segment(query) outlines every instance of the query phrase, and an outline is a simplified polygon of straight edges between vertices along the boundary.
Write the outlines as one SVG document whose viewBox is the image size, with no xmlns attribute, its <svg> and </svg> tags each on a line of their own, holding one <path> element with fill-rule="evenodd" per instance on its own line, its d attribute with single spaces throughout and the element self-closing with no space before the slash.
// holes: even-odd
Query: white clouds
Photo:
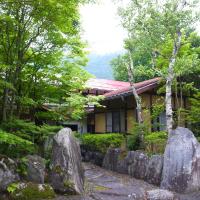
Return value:
<svg viewBox="0 0 200 200">
<path fill-rule="evenodd" d="M 112 3 L 112 0 L 102 0 L 97 4 L 89 4 L 84 6 L 80 8 L 81 17 L 82 21 L 82 26 L 84 30 L 83 34 L 83 39 L 87 40 L 89 45 L 89 51 L 93 53 L 102 54 L 118 52 L 123 50 L 123 40 L 126 36 L 126 34 L 124 30 L 120 26 L 120 20 L 117 14 L 117 6 Z"/>
</svg>

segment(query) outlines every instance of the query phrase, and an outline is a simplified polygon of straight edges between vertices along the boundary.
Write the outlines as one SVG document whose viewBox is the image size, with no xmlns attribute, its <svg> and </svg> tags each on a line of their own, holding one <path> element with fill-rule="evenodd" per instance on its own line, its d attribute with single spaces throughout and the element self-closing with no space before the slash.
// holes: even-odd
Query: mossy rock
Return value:
<svg viewBox="0 0 200 200">
<path fill-rule="evenodd" d="M 16 169 L 16 165 L 15 161 L 5 155 L 0 154 L 0 161 L 2 162 L 3 161 L 9 169 L 17 170 Z"/>
<path fill-rule="evenodd" d="M 42 184 L 28 183 L 20 183 L 16 184 L 15 182 L 15 188 L 10 194 L 12 200 L 40 200 L 51 199 L 55 198 L 55 193 L 53 189 L 50 185 L 46 184 Z M 11 186 L 8 187 L 12 187 L 12 184 Z"/>
</svg>

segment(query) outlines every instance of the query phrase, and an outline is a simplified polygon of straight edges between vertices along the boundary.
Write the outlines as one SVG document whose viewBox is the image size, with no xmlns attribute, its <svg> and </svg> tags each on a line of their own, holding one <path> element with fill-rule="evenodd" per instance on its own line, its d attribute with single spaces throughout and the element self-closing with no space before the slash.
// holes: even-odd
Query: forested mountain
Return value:
<svg viewBox="0 0 200 200">
<path fill-rule="evenodd" d="M 96 54 L 91 54 L 88 56 L 89 60 L 88 64 L 85 69 L 90 73 L 94 75 L 98 78 L 113 79 L 114 79 L 113 74 L 112 68 L 110 64 L 110 62 L 113 58 L 117 57 L 118 54 L 117 53 L 113 53 L 111 54 L 98 55 Z"/>
</svg>

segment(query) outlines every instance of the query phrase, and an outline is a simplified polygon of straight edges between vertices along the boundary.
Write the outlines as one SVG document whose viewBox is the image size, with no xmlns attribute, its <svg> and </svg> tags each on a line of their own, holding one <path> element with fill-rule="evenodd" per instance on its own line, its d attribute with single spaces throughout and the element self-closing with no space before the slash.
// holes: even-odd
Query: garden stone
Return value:
<svg viewBox="0 0 200 200">
<path fill-rule="evenodd" d="M 118 148 L 110 148 L 108 149 L 103 161 L 103 167 L 106 169 L 113 171 L 117 171 L 117 167 L 118 157 L 120 153 L 120 149 Z"/>
<path fill-rule="evenodd" d="M 50 181 L 52 186 L 55 190 L 56 191 L 60 193 L 68 193 L 72 194 L 79 193 L 79 194 L 83 192 L 84 180 L 84 171 L 82 166 L 81 159 L 80 147 L 76 141 L 76 140 L 73 135 L 71 129 L 67 128 L 65 128 L 61 130 L 54 136 L 53 141 L 52 157 L 51 162 L 51 166 Z"/>
<path fill-rule="evenodd" d="M 127 159 L 127 155 L 126 157 L 122 157 L 125 155 L 119 155 L 118 160 L 117 166 L 117 170 L 115 170 L 119 173 L 126 174 L 128 174 L 128 168 Z"/>
<path fill-rule="evenodd" d="M 189 129 L 185 128 L 178 127 L 177 129 L 173 130 L 167 144 L 164 155 L 163 178 L 161 184 L 162 188 L 174 191 L 181 193 L 190 192 L 196 191 L 200 189 L 200 146 L 197 140 Z"/>
<path fill-rule="evenodd" d="M 144 153 L 140 151 L 135 151 L 133 154 L 133 152 L 128 155 L 129 159 L 130 157 L 128 168 L 128 174 L 138 179 L 144 179 L 146 174 L 148 164 L 149 160 L 148 156 Z"/>
<path fill-rule="evenodd" d="M 162 175 L 163 163 L 163 156 L 161 155 L 153 155 L 149 160 L 147 167 L 146 175 L 145 176 L 145 180 L 150 183 L 153 184 L 157 185 L 159 186 L 161 182 Z"/>
<path fill-rule="evenodd" d="M 17 172 L 17 167 L 14 160 L 11 159 L 5 156 L 2 156 L 1 154 L 0 159 L 0 192 L 3 192 L 7 190 L 8 185 L 12 184 L 11 183 L 19 181 L 19 176 Z"/>
<path fill-rule="evenodd" d="M 83 161 L 88 162 L 91 160 L 91 152 L 85 152 L 83 159 Z"/>
<path fill-rule="evenodd" d="M 104 157 L 104 155 L 102 153 L 98 152 L 93 152 L 91 162 L 92 163 L 99 166 L 102 166 L 103 161 Z"/>
<path fill-rule="evenodd" d="M 37 155 L 29 155 L 26 157 L 27 161 L 27 180 L 31 182 L 38 183 L 44 184 L 42 183 L 44 183 L 45 169 L 45 161 L 44 159 Z"/>
<path fill-rule="evenodd" d="M 154 190 L 147 191 L 147 200 L 175 200 L 174 194 L 171 192 L 167 190 L 158 189 L 154 189 Z"/>
<path fill-rule="evenodd" d="M 80 145 L 81 150 L 82 160 L 85 162 L 90 162 L 96 165 L 101 166 L 102 166 L 104 157 L 105 155 L 102 153 L 97 151 L 93 151 L 89 149 L 88 149 L 86 145 Z"/>
<path fill-rule="evenodd" d="M 121 149 L 117 148 L 113 149 L 114 148 L 109 148 L 104 158 L 103 165 L 103 167 L 109 170 L 110 170 L 125 174 L 128 174 L 128 167 L 127 156 L 123 154 L 127 152 L 123 152 Z"/>
</svg>

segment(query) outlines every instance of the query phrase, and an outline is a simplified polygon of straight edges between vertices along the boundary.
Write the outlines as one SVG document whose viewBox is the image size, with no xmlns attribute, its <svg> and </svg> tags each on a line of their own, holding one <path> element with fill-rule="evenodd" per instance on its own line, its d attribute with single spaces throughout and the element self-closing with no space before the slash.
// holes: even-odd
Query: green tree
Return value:
<svg viewBox="0 0 200 200">
<path fill-rule="evenodd" d="M 127 8 L 121 10 L 120 13 L 122 17 L 123 26 L 126 28 L 129 34 L 129 38 L 126 40 L 125 47 L 131 52 L 131 56 L 134 57 L 133 55 L 137 54 L 139 48 L 145 50 L 147 54 L 151 55 L 151 60 L 152 68 L 162 76 L 166 81 L 166 105 L 165 107 L 166 111 L 167 127 L 169 134 L 171 131 L 173 123 L 172 100 L 172 88 L 176 73 L 175 66 L 179 66 L 179 62 L 187 59 L 191 60 L 198 57 L 192 57 L 187 54 L 182 56 L 179 60 L 177 59 L 185 43 L 183 42 L 186 36 L 186 32 L 197 19 L 194 13 L 194 6 L 198 6 L 195 1 L 188 3 L 185 1 L 176 0 L 156 1 L 145 1 L 141 0 L 139 1 L 131 1 Z M 161 63 L 158 63 L 160 58 L 162 58 Z M 167 52 L 165 51 L 167 48 Z"/>
<path fill-rule="evenodd" d="M 142 51 L 138 51 L 140 52 L 137 52 L 138 56 L 139 57 L 135 58 L 134 55 L 132 55 L 135 68 L 134 66 L 135 75 L 134 78 L 135 82 L 138 82 L 153 78 L 159 76 L 159 72 L 158 74 L 152 67 L 151 62 L 151 58 L 147 55 L 145 55 Z M 126 81 L 128 81 L 128 76 L 127 69 L 125 65 L 128 61 L 128 55 L 126 54 L 122 55 L 120 55 L 112 60 L 111 63 L 115 80 Z"/>
<path fill-rule="evenodd" d="M 200 92 L 197 92 L 194 96 L 194 97 L 190 99 L 190 109 L 186 111 L 187 119 L 187 120 L 189 124 L 188 124 L 191 129 L 192 130 L 193 130 L 196 136 L 200 137 L 200 120 L 199 122 L 200 116 Z"/>
<path fill-rule="evenodd" d="M 21 113 L 28 112 L 33 116 L 35 113 L 35 109 L 45 103 L 49 103 L 64 104 L 68 102 L 72 94 L 76 93 L 77 98 L 80 98 L 84 83 L 90 76 L 81 68 L 86 64 L 87 60 L 85 56 L 84 48 L 85 46 L 82 42 L 79 35 L 80 28 L 79 17 L 79 4 L 85 2 L 81 0 L 64 1 L 60 0 L 22 0 L 6 1 L 0 0 L 0 80 L 1 84 L 0 88 L 1 96 L 0 102 L 2 111 L 0 116 L 3 122 L 14 116 L 20 117 Z"/>
<path fill-rule="evenodd" d="M 49 135 L 54 134 L 62 127 L 54 126 L 49 126 L 43 123 L 48 120 L 59 121 L 69 119 L 80 119 L 85 113 L 86 107 L 91 104 L 98 105 L 97 101 L 98 97 L 85 96 L 82 94 L 85 89 L 85 83 L 91 76 L 82 68 L 87 64 L 87 59 L 85 49 L 85 44 L 81 41 L 80 34 L 79 5 L 88 1 L 86 0 L 72 0 L 68 1 L 58 0 L 0 0 L 0 111 L 0 141 L 3 146 L 0 150 L 0 153 L 6 154 L 10 156 L 18 156 L 26 154 L 29 150 L 33 151 L 37 150 L 43 155 L 44 142 Z"/>
</svg>

